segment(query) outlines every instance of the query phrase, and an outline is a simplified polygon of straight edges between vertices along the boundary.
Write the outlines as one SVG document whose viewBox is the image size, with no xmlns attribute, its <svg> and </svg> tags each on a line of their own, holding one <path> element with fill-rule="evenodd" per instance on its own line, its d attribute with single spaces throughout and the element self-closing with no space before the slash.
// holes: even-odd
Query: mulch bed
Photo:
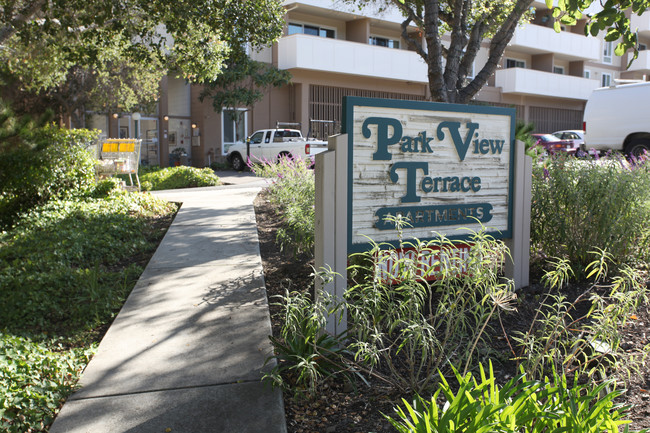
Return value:
<svg viewBox="0 0 650 433">
<path fill-rule="evenodd" d="M 394 409 L 404 397 L 408 402 L 412 399 L 412 395 L 399 395 L 381 382 L 370 380 L 370 387 L 360 383 L 355 389 L 342 381 L 329 380 L 319 390 L 318 396 L 311 400 L 296 400 L 290 392 L 283 393 L 288 433 L 326 433 L 391 432 L 395 431 L 382 414 L 393 415 Z M 291 251 L 281 251 L 275 241 L 277 230 L 280 226 L 280 219 L 263 193 L 256 198 L 255 203 L 259 239 L 267 291 L 272 319 L 273 334 L 278 337 L 281 324 L 278 314 L 280 309 L 274 296 L 284 295 L 286 289 L 304 291 L 311 290 L 313 283 L 313 260 L 307 256 L 294 255 Z M 632 377 L 623 401 L 633 406 L 627 417 L 634 422 L 629 426 L 632 431 L 650 427 L 650 362 L 646 362 L 639 374 Z M 510 333 L 514 330 L 527 330 L 531 320 L 538 308 L 542 291 L 537 276 L 532 276 L 530 288 L 518 293 L 518 313 L 502 315 L 505 329 Z M 630 350 L 641 348 L 650 343 L 650 311 L 646 305 L 637 314 L 637 319 L 629 321 L 624 330 L 623 348 Z M 507 354 L 510 350 L 498 324 L 492 337 L 493 349 Z M 513 363 L 506 362 L 495 362 L 495 375 L 502 378 L 513 373 Z M 575 297 L 581 291 L 581 286 L 571 286 L 566 295 Z"/>
</svg>

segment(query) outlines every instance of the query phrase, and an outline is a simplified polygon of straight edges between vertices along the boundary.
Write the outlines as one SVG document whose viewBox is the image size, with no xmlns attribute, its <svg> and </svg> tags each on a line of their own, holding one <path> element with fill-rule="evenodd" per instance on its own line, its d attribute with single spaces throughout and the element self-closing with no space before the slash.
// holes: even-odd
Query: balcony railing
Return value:
<svg viewBox="0 0 650 433">
<path fill-rule="evenodd" d="M 502 88 L 503 94 L 515 94 L 545 96 L 572 99 L 587 100 L 592 91 L 599 86 L 599 81 L 595 80 L 528 69 L 518 68 L 511 68 L 507 69 L 498 70 L 495 75 L 495 85 Z"/>
<path fill-rule="evenodd" d="M 523 52 L 531 55 L 540 54 L 554 53 L 556 58 L 573 61 L 582 60 L 598 60 L 600 57 L 600 41 L 596 38 L 592 38 L 579 34 L 572 33 L 564 31 L 559 33 L 550 28 L 532 24 L 529 24 L 524 27 L 517 28 L 513 37 L 508 46 L 508 50 Z"/>
<path fill-rule="evenodd" d="M 637 28 L 639 34 L 644 37 L 650 37 L 650 12 L 646 12 L 641 15 L 632 14 L 630 21 L 630 27 L 634 32 Z"/>
<path fill-rule="evenodd" d="M 419 55 L 410 51 L 380 47 L 359 43 L 300 34 L 296 34 L 279 39 L 278 44 L 278 68 L 283 69 L 303 69 L 398 80 L 422 83 L 428 82 L 426 65 Z"/>
</svg>

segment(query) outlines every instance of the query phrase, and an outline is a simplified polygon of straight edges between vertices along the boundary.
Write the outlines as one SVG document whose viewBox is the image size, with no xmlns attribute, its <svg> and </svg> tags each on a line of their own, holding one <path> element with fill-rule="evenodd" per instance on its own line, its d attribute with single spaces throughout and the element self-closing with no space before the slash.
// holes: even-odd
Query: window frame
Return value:
<svg viewBox="0 0 650 433">
<path fill-rule="evenodd" d="M 602 41 L 604 42 L 603 49 L 603 63 L 608 64 L 612 64 L 613 62 L 613 42 L 611 41 Z"/>
<path fill-rule="evenodd" d="M 601 76 L 601 87 L 609 87 L 611 86 L 612 78 L 613 78 L 611 73 L 609 73 L 603 72 Z M 608 77 L 608 79 L 607 80 L 604 78 Z M 605 84 L 605 81 L 607 81 L 607 84 Z"/>
<path fill-rule="evenodd" d="M 562 66 L 553 65 L 553 73 L 556 74 L 560 75 L 564 75 L 565 68 Z"/>
<path fill-rule="evenodd" d="M 505 58 L 504 63 L 505 69 L 517 68 L 521 68 L 525 69 L 526 67 L 526 61 L 524 60 L 513 58 Z M 515 65 L 513 66 L 508 66 L 508 62 L 510 62 L 510 61 L 515 63 Z M 523 65 L 524 66 L 519 66 L 519 64 Z"/>
<path fill-rule="evenodd" d="M 336 39 L 336 28 L 324 26 L 319 25 L 305 22 L 291 21 L 287 23 L 287 35 L 289 36 L 295 34 L 302 34 L 310 36 L 323 37 L 329 39 Z M 305 33 L 305 26 L 312 28 L 318 29 L 318 35 L 316 35 Z M 291 32 L 292 26 L 301 28 L 302 32 Z M 332 37 L 320 34 L 324 31 L 327 32 L 332 32 Z"/>
<path fill-rule="evenodd" d="M 401 49 L 401 39 L 395 39 L 388 37 L 377 35 L 369 35 L 369 45 L 387 48 L 396 49 Z M 375 42 L 379 39 L 386 41 L 386 45 L 380 45 Z M 374 39 L 375 43 L 372 43 Z M 394 44 L 397 43 L 397 46 Z"/>
</svg>

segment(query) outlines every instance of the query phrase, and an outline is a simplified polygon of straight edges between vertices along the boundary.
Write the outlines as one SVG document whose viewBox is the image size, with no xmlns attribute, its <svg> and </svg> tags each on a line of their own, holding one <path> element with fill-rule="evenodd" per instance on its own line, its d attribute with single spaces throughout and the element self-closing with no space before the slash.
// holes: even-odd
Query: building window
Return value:
<svg viewBox="0 0 650 433">
<path fill-rule="evenodd" d="M 305 24 L 293 23 L 289 23 L 288 28 L 288 35 L 297 34 L 305 34 L 315 36 L 330 38 L 335 38 L 335 30 L 331 29 L 322 28 L 317 26 Z"/>
<path fill-rule="evenodd" d="M 222 154 L 227 156 L 230 146 L 238 142 L 242 142 L 246 139 L 247 123 L 247 110 L 243 109 L 224 109 L 222 112 Z"/>
<path fill-rule="evenodd" d="M 512 59 L 508 58 L 507 60 L 506 58 L 506 68 L 525 68 L 525 61 L 520 60 L 516 59 Z"/>
<path fill-rule="evenodd" d="M 609 41 L 605 41 L 604 43 L 603 56 L 603 63 L 611 64 L 612 63 L 613 43 L 614 42 Z"/>
<path fill-rule="evenodd" d="M 647 45 L 642 43 L 639 43 L 638 46 L 638 51 L 643 51 L 647 50 Z"/>
<path fill-rule="evenodd" d="M 609 87 L 611 84 L 611 74 L 605 73 L 603 73 L 602 76 L 601 83 L 602 87 Z"/>
<path fill-rule="evenodd" d="M 371 36 L 369 39 L 369 44 L 372 45 L 385 47 L 399 49 L 400 45 L 399 40 L 396 40 L 380 37 Z"/>
<path fill-rule="evenodd" d="M 557 74 L 564 75 L 564 67 L 557 66 L 553 66 L 553 73 Z"/>
<path fill-rule="evenodd" d="M 589 79 L 591 78 L 591 71 L 589 70 L 584 70 L 583 73 L 584 78 Z"/>
</svg>

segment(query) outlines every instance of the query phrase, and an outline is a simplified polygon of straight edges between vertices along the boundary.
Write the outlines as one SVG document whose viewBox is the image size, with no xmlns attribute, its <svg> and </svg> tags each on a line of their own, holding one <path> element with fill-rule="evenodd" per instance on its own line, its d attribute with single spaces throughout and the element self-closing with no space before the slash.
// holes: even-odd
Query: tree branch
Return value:
<svg viewBox="0 0 650 433">
<path fill-rule="evenodd" d="M 406 20 L 401 23 L 402 31 L 402 37 L 406 42 L 408 46 L 420 55 L 428 65 L 429 58 L 428 54 L 424 49 L 420 41 L 412 37 L 408 32 L 408 27 L 411 21 L 411 18 L 407 18 Z"/>
<path fill-rule="evenodd" d="M 523 15 L 530 6 L 533 0 L 518 0 L 514 7 L 497 32 L 493 37 L 490 44 L 488 59 L 485 65 L 472 81 L 459 92 L 458 102 L 465 103 L 469 102 L 474 95 L 486 84 L 488 80 L 495 72 L 499 62 L 505 50 L 515 31 L 519 21 Z"/>
<path fill-rule="evenodd" d="M 480 49 L 483 38 L 489 26 L 482 20 L 475 23 L 471 30 L 465 52 L 459 66 L 458 79 L 456 89 L 461 90 L 464 86 L 464 81 Z"/>
</svg>

